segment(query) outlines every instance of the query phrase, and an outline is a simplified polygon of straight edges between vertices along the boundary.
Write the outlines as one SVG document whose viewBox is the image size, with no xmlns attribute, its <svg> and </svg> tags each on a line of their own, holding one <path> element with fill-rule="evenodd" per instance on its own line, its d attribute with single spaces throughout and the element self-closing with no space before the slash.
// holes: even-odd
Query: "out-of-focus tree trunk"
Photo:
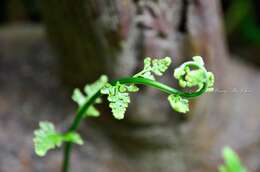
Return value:
<svg viewBox="0 0 260 172">
<path fill-rule="evenodd" d="M 49 1 L 44 1 L 44 15 L 48 26 L 47 29 L 52 41 L 64 63 L 64 74 L 66 81 L 78 84 L 86 79 L 94 79 L 104 72 L 109 72 L 112 77 L 117 76 L 128 75 L 136 71 L 145 56 L 159 57 L 166 56 L 172 56 L 175 64 L 177 64 L 193 55 L 198 54 L 205 56 L 207 62 L 218 61 L 225 56 L 225 50 L 223 42 L 222 31 L 219 15 L 219 6 L 218 1 L 182 0 L 168 0 L 164 1 L 144 0 L 93 0 L 59 1 L 57 0 Z"/>
<path fill-rule="evenodd" d="M 203 56 L 209 68 L 216 74 L 218 84 L 221 85 L 220 72 L 224 71 L 226 52 L 220 14 L 219 1 L 215 0 L 73 0 L 44 0 L 43 5 L 43 12 L 50 39 L 62 63 L 62 73 L 66 82 L 76 86 L 95 79 L 102 73 L 108 73 L 111 78 L 126 76 L 132 74 L 142 67 L 143 58 L 147 56 L 154 57 L 171 56 L 175 67 L 195 55 Z M 129 171 L 151 172 L 156 171 L 175 171 L 179 172 L 211 170 L 212 166 L 206 162 L 208 158 L 204 156 L 210 148 L 205 145 L 201 146 L 201 142 L 189 144 L 193 137 L 203 138 L 204 136 L 187 134 L 187 131 L 192 129 L 192 125 L 184 128 L 182 123 L 170 109 L 165 97 L 150 89 L 144 89 L 142 94 L 135 95 L 125 121 L 112 125 L 102 122 L 113 142 L 120 151 L 119 156 L 126 158 L 129 162 Z M 204 108 L 192 103 L 192 111 L 204 112 Z M 173 80 L 172 71 L 163 79 L 167 82 Z M 122 168 L 107 167 L 107 171 L 122 171 Z M 196 150 L 196 155 L 191 154 L 192 150 Z M 112 163 L 120 164 L 115 159 Z M 210 102 L 210 95 L 207 100 L 201 100 Z"/>
</svg>

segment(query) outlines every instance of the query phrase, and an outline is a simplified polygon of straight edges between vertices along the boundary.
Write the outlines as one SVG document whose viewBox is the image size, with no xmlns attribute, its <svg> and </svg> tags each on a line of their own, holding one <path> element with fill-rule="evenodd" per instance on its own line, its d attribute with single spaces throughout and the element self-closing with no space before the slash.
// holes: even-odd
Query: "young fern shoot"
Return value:
<svg viewBox="0 0 260 172">
<path fill-rule="evenodd" d="M 85 86 L 84 90 L 85 96 L 79 89 L 75 89 L 73 93 L 72 98 L 79 106 L 74 120 L 68 130 L 63 134 L 58 133 L 55 129 L 53 124 L 49 122 L 40 122 L 40 129 L 36 130 L 34 141 L 36 154 L 40 156 L 44 156 L 48 150 L 58 147 L 65 143 L 64 149 L 63 172 L 69 172 L 69 163 L 72 146 L 73 143 L 80 144 L 84 143 L 76 131 L 83 119 L 87 117 L 96 117 L 101 116 L 99 112 L 94 106 L 94 104 L 101 103 L 101 95 L 107 95 L 107 99 L 113 115 L 116 119 L 120 120 L 124 118 L 126 110 L 130 101 L 130 93 L 139 91 L 138 85 L 140 84 L 152 87 L 161 91 L 167 94 L 169 103 L 174 110 L 181 113 L 187 113 L 189 110 L 189 99 L 202 95 L 203 93 L 213 91 L 214 81 L 214 77 L 213 73 L 207 71 L 204 65 L 203 59 L 199 56 L 195 56 L 192 61 L 185 62 L 179 67 L 174 70 L 174 77 L 179 81 L 179 85 L 183 88 L 196 88 L 195 92 L 187 92 L 181 91 L 156 81 L 156 76 L 162 76 L 171 64 L 171 58 L 167 57 L 160 59 L 153 59 L 149 57 L 144 59 L 144 69 L 131 77 L 128 77 L 108 82 L 108 76 L 102 75 L 95 83 Z"/>
</svg>

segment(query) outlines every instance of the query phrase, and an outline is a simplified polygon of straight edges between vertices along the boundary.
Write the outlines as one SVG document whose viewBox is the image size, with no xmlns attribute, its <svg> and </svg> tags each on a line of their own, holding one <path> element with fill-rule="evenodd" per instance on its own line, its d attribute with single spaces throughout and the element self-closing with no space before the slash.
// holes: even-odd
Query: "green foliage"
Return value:
<svg viewBox="0 0 260 172">
<path fill-rule="evenodd" d="M 239 37 L 235 37 L 236 41 L 242 41 L 248 45 L 259 45 L 260 41 L 260 29 L 257 20 L 257 14 L 254 5 L 254 0 L 234 0 L 236 1 L 232 2 L 226 13 L 225 20 L 225 25 L 228 36 L 239 35 Z"/>
<path fill-rule="evenodd" d="M 134 85 L 127 86 L 126 84 L 120 84 L 118 81 L 115 86 L 112 85 L 108 83 L 101 89 L 101 93 L 103 94 L 107 94 L 108 96 L 109 106 L 112 110 L 113 115 L 116 119 L 120 119 L 119 120 L 124 118 L 124 115 L 127 107 L 130 102 L 130 99 L 129 92 L 136 92 L 140 89 Z"/>
<path fill-rule="evenodd" d="M 247 172 L 246 168 L 242 165 L 238 156 L 231 148 L 227 147 L 225 147 L 223 151 L 223 155 L 225 163 L 225 164 L 220 166 L 219 168 L 219 172 Z"/>
<path fill-rule="evenodd" d="M 107 76 L 103 75 L 97 80 L 97 81 L 91 84 L 87 85 L 84 87 L 84 91 L 86 95 L 86 97 L 79 89 L 75 89 L 73 93 L 72 98 L 74 101 L 78 103 L 79 107 L 83 106 L 93 95 L 97 92 L 106 84 L 108 80 Z M 100 114 L 98 110 L 92 105 L 87 109 L 87 110 L 84 116 L 85 117 L 91 116 L 92 117 L 98 117 Z M 97 104 L 102 102 L 101 98 L 97 98 L 95 102 Z"/>
<path fill-rule="evenodd" d="M 173 95 L 169 95 L 168 98 L 169 101 L 172 108 L 176 111 L 182 113 L 187 113 L 189 110 L 189 102 L 188 100 L 181 97 L 182 96 L 171 94 Z"/>
<path fill-rule="evenodd" d="M 189 61 L 184 63 L 179 67 L 175 69 L 174 73 L 174 77 L 179 80 L 179 85 L 184 88 L 187 87 L 187 88 L 196 87 L 198 88 L 198 90 L 202 88 L 205 83 L 207 83 L 207 86 L 206 91 L 211 92 L 209 91 L 213 91 L 214 81 L 214 77 L 213 73 L 209 72 L 207 72 L 204 66 L 204 62 L 201 56 L 193 56 L 193 61 Z M 169 101 L 172 108 L 178 112 L 183 113 L 187 113 L 189 110 L 189 103 L 188 99 L 182 98 L 181 96 L 172 94 L 168 98 Z"/>
<path fill-rule="evenodd" d="M 123 119 L 130 100 L 129 93 L 138 91 L 139 89 L 135 84 L 141 84 L 153 87 L 165 93 L 169 94 L 168 99 L 173 109 L 181 113 L 185 113 L 189 111 L 189 104 L 188 99 L 190 98 L 199 96 L 206 91 L 212 91 L 214 83 L 214 76 L 211 72 L 207 72 L 204 67 L 204 63 L 201 57 L 195 56 L 193 60 L 185 63 L 175 70 L 174 77 L 178 79 L 181 86 L 184 87 L 197 87 L 199 89 L 192 93 L 188 92 L 184 92 L 171 87 L 159 82 L 155 81 L 155 75 L 161 76 L 168 68 L 171 63 L 171 58 L 167 57 L 160 59 L 152 59 L 148 57 L 144 61 L 144 69 L 132 77 L 124 78 L 108 83 L 108 78 L 104 75 L 100 77 L 97 81 L 92 84 L 85 86 L 83 94 L 79 89 L 75 89 L 73 93 L 72 98 L 79 106 L 77 113 L 69 129 L 65 134 L 61 134 L 56 131 L 54 125 L 49 122 L 40 122 L 40 129 L 36 130 L 34 140 L 36 154 L 40 156 L 44 156 L 48 150 L 61 146 L 63 142 L 69 142 L 65 145 L 63 171 L 68 172 L 69 166 L 69 160 L 71 152 L 71 143 L 84 144 L 81 138 L 75 131 L 79 126 L 84 117 L 92 116 L 96 117 L 100 115 L 100 114 L 93 104 L 101 102 L 100 96 L 103 94 L 108 95 L 107 98 L 109 102 L 109 106 L 112 110 L 113 116 L 117 119 Z M 223 172 L 235 172 L 233 171 L 220 171 Z M 198 90 L 205 87 L 206 89 Z M 242 172 L 246 171 L 238 171 Z"/>
<path fill-rule="evenodd" d="M 183 64 L 179 67 L 175 69 L 174 73 L 174 77 L 179 80 L 179 85 L 184 88 L 187 87 L 189 88 L 194 87 L 198 87 L 198 89 L 201 89 L 204 84 L 207 83 L 207 90 L 208 92 L 213 91 L 214 81 L 214 77 L 213 73 L 209 72 L 208 73 L 204 67 L 204 64 L 203 59 L 199 56 L 194 56 L 192 61 L 187 62 Z"/>
<path fill-rule="evenodd" d="M 35 130 L 34 135 L 35 135 L 33 141 L 34 139 L 35 150 L 36 154 L 40 156 L 44 156 L 47 152 L 48 150 L 53 149 L 56 147 L 60 147 L 63 142 L 72 142 L 78 144 L 83 144 L 83 140 L 81 138 L 78 134 L 74 132 L 70 132 L 63 135 L 63 134 L 58 133 L 55 129 L 54 125 L 52 123 L 48 122 L 44 121 L 46 122 L 40 122 L 39 126 L 41 127 L 37 130 Z"/>
<path fill-rule="evenodd" d="M 144 66 L 143 70 L 133 76 L 136 77 L 140 77 L 147 78 L 152 80 L 156 80 L 155 79 L 154 75 L 162 76 L 163 74 L 168 68 L 171 63 L 171 59 L 170 57 L 166 57 L 162 59 L 153 59 L 153 60 L 149 57 L 148 57 L 144 59 Z"/>
<path fill-rule="evenodd" d="M 208 82 L 207 88 L 207 92 L 210 92 L 214 91 L 214 86 L 215 78 L 213 73 L 211 72 L 207 72 Z"/>
</svg>

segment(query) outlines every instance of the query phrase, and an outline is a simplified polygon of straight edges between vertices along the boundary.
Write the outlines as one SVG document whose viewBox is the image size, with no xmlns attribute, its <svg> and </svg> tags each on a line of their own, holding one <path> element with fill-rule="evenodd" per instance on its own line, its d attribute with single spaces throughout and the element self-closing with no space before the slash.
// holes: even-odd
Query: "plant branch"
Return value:
<svg viewBox="0 0 260 172">
<path fill-rule="evenodd" d="M 168 94 L 172 94 L 179 95 L 185 98 L 191 98 L 199 96 L 206 92 L 207 88 L 207 82 L 205 82 L 202 88 L 194 92 L 184 92 L 171 87 L 156 81 L 145 78 L 137 77 L 127 77 L 129 78 L 124 78 L 113 81 L 109 84 L 114 85 L 118 82 L 122 84 L 140 84 L 148 86 L 150 86 L 163 92 Z M 76 130 L 79 126 L 81 121 L 82 121 L 84 114 L 87 110 L 95 101 L 98 98 L 102 95 L 99 90 L 82 106 L 80 107 L 72 124 L 67 132 L 72 132 Z M 64 157 L 63 161 L 62 172 L 69 172 L 69 164 L 72 147 L 72 143 L 68 141 L 65 145 L 64 150 Z M 195 66 L 193 67 L 197 67 L 199 66 Z"/>
</svg>

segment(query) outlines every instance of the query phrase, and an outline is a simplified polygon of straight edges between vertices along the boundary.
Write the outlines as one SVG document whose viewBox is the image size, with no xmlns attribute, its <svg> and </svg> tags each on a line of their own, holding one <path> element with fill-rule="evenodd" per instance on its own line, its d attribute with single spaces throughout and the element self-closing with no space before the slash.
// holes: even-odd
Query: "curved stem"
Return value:
<svg viewBox="0 0 260 172">
<path fill-rule="evenodd" d="M 124 78 L 117 80 L 111 82 L 112 85 L 114 85 L 117 83 L 115 82 L 120 82 L 122 84 L 142 84 L 147 86 L 151 86 L 152 87 L 168 94 L 172 94 L 179 95 L 185 98 L 190 98 L 197 97 L 204 93 L 205 92 L 207 87 L 207 83 L 205 82 L 202 88 L 198 90 L 195 92 L 184 92 L 171 87 L 162 83 L 158 82 L 154 80 L 146 79 L 148 78 L 134 77 L 127 77 L 129 78 Z"/>
<path fill-rule="evenodd" d="M 172 94 L 179 95 L 185 98 L 191 98 L 199 96 L 205 92 L 207 88 L 207 82 L 205 82 L 203 87 L 195 92 L 184 92 L 171 87 L 156 81 L 145 78 L 137 77 L 127 77 L 129 78 L 124 78 L 112 81 L 110 85 L 114 85 L 118 82 L 122 84 L 141 84 L 152 87 L 168 94 Z M 73 122 L 68 131 L 69 132 L 75 131 L 79 126 L 79 125 L 83 118 L 84 114 L 89 107 L 89 106 L 93 104 L 96 99 L 101 96 L 100 90 L 98 90 L 84 105 L 80 107 Z M 62 168 L 62 172 L 68 172 L 69 170 L 69 164 L 72 147 L 72 143 L 68 141 L 65 145 L 64 150 L 64 156 Z"/>
</svg>

